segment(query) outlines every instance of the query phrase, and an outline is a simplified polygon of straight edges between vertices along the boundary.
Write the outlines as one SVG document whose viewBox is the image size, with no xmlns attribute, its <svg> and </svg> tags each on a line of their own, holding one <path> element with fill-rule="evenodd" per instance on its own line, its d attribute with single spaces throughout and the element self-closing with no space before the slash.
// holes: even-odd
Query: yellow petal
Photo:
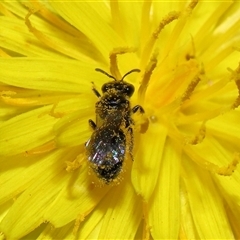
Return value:
<svg viewBox="0 0 240 240">
<path fill-rule="evenodd" d="M 29 31 L 24 23 L 24 20 L 22 19 L 5 17 L 1 17 L 0 20 L 1 29 L 0 34 L 0 46 L 11 51 L 21 55 L 24 56 L 35 57 L 40 56 L 38 57 L 57 58 L 63 58 L 63 56 L 53 51 L 51 51 L 39 43 L 33 35 Z"/>
<path fill-rule="evenodd" d="M 236 112 L 228 112 L 226 115 L 220 116 L 217 118 L 207 122 L 207 128 L 209 128 L 209 131 L 217 137 L 220 137 L 230 142 L 234 140 L 234 143 L 238 143 L 240 140 L 240 130 L 238 126 L 238 124 L 240 120 L 239 110 L 236 110 Z"/>
<path fill-rule="evenodd" d="M 162 158 L 163 150 L 165 146 L 166 135 L 168 130 L 163 126 L 157 123 L 158 124 L 150 124 L 149 128 L 145 134 L 141 135 L 139 139 L 135 141 L 135 147 L 137 148 L 137 152 L 135 156 L 135 161 L 133 162 L 132 173 L 132 181 L 137 193 L 143 197 L 144 201 L 148 201 L 156 185 L 157 180 L 159 175 Z M 148 146 L 146 149 L 146 144 Z"/>
<path fill-rule="evenodd" d="M 113 29 L 117 32 L 119 36 L 126 41 L 128 46 L 134 46 L 139 45 L 139 41 L 142 40 L 138 37 L 139 35 L 139 29 L 142 11 L 142 2 L 131 1 L 127 2 L 119 1 L 110 1 L 111 11 L 112 23 Z"/>
<path fill-rule="evenodd" d="M 209 174 L 205 171 L 196 166 L 194 163 L 189 161 L 189 159 L 183 159 L 182 164 L 183 164 L 184 172 L 183 179 L 186 186 L 187 191 L 191 210 L 196 229 L 200 239 L 232 239 L 233 237 L 231 228 L 227 219 L 226 213 L 224 207 L 224 203 Z"/>
<path fill-rule="evenodd" d="M 180 191 L 181 189 L 180 196 L 180 204 L 181 210 L 180 208 L 181 217 L 180 221 L 181 219 L 180 225 L 181 223 L 179 234 L 179 239 L 199 239 L 199 236 L 196 230 L 195 225 L 191 211 L 190 205 L 188 199 L 187 191 L 186 187 L 183 182 L 183 179 L 181 179 L 180 186 Z"/>
<path fill-rule="evenodd" d="M 4 122 L 0 127 L 1 136 L 0 141 L 0 151 L 1 155 L 14 155 L 18 153 L 22 153 L 33 148 L 41 145 L 53 139 L 54 135 L 53 136 L 52 128 L 53 124 L 58 120 L 48 115 L 41 116 L 42 113 L 51 111 L 52 106 L 48 106 L 44 107 L 24 113 Z"/>
<path fill-rule="evenodd" d="M 55 229 L 53 227 L 49 222 L 43 229 L 38 236 L 34 238 L 35 237 L 27 236 L 23 238 L 25 238 L 29 237 L 29 239 L 44 240 L 62 239 L 69 239 L 67 240 L 74 239 L 75 238 L 75 234 L 74 236 L 72 232 L 73 227 L 73 223 L 68 224 L 61 228 Z"/>
<path fill-rule="evenodd" d="M 136 197 L 134 190 L 130 183 L 126 181 L 126 183 L 115 187 L 110 195 L 106 196 L 104 200 L 106 212 L 103 219 L 101 229 L 98 238 L 101 239 L 133 239 L 138 229 L 141 220 L 142 214 L 141 199 Z"/>
<path fill-rule="evenodd" d="M 12 15 L 9 15 L 13 18 L 24 18 L 26 13 L 26 8 L 19 0 L 18 2 L 4 1 L 4 2 L 2 1 L 1 3 L 5 9 L 7 9 L 10 13 L 11 11 Z"/>
<path fill-rule="evenodd" d="M 54 126 L 54 131 L 56 135 L 56 142 L 58 146 L 74 146 L 79 145 L 87 141 L 91 134 L 91 130 L 88 121 L 93 115 L 93 111 L 95 110 L 88 107 L 84 107 L 87 106 L 90 101 L 86 100 L 86 106 L 85 104 L 76 104 L 82 102 L 83 103 L 83 101 L 79 101 L 75 102 L 74 106 L 79 107 L 80 110 L 74 112 L 69 114 L 67 114 L 58 121 Z M 90 105 L 94 106 L 94 103 L 92 102 L 93 103 L 88 105 Z M 70 105 L 67 107 L 71 107 Z"/>
<path fill-rule="evenodd" d="M 179 184 L 179 177 L 181 158 L 181 151 L 174 141 L 168 140 L 165 145 L 164 152 L 162 157 L 161 166 L 159 173 L 157 184 L 152 195 L 150 199 L 148 210 L 149 220 L 149 225 L 152 236 L 155 239 L 177 239 L 179 234 L 180 214 Z"/>
<path fill-rule="evenodd" d="M 89 214 L 89 213 L 98 203 L 106 194 L 110 187 L 100 188 L 95 186 L 91 183 L 91 179 L 88 175 L 89 170 L 85 163 L 79 170 L 69 174 L 71 178 L 67 181 L 65 186 L 57 196 L 55 200 L 50 204 L 48 206 L 44 215 L 44 219 L 49 221 L 56 227 L 60 227 L 64 225 L 77 218 L 85 219 L 83 218 Z M 58 210 L 61 209 L 61 211 Z"/>
<path fill-rule="evenodd" d="M 68 1 L 62 2 L 52 1 L 50 3 L 55 10 L 57 12 L 66 20 L 86 35 L 100 51 L 105 58 L 110 54 L 108 53 L 117 46 L 124 46 L 125 44 L 112 28 L 109 23 L 110 17 L 107 5 L 103 2 L 97 1 L 99 2 L 76 2 Z"/>
<path fill-rule="evenodd" d="M 47 158 L 43 158 L 43 156 L 33 156 L 35 155 L 29 156 L 19 155 L 17 156 L 15 155 L 11 157 L 1 157 L 1 169 L 3 172 L 1 173 L 0 203 L 3 203 L 13 198 L 26 189 L 32 184 L 34 183 L 36 176 L 41 175 L 43 169 L 47 168 L 52 166 L 52 162 Z M 12 166 L 11 168 L 8 166 Z"/>
<path fill-rule="evenodd" d="M 95 67 L 90 65 L 86 63 L 82 63 L 71 60 L 59 60 L 20 58 L 15 58 L 11 59 L 0 59 L 1 77 L 1 81 L 6 84 L 12 85 L 25 88 L 53 91 L 72 92 L 79 93 L 87 87 L 87 89 L 91 89 L 91 81 L 96 81 L 98 77 L 97 73 L 94 71 Z M 22 71 L 17 71 L 20 69 Z M 18 73 L 16 75 L 16 70 Z"/>
<path fill-rule="evenodd" d="M 66 183 L 70 176 L 67 173 L 65 169 L 64 170 L 65 165 L 64 161 L 74 158 L 75 152 L 71 151 L 65 149 L 65 150 L 54 152 L 45 158 L 51 162 L 51 166 L 45 167 L 34 176 L 34 180 L 31 185 L 31 186 L 27 188 L 25 192 L 21 194 L 19 198 L 15 202 L 2 221 L 0 225 L 1 231 L 5 234 L 8 239 L 18 239 L 34 229 L 47 219 L 43 217 L 46 210 L 46 205 L 49 205 L 54 199 L 58 193 L 63 187 Z"/>
</svg>

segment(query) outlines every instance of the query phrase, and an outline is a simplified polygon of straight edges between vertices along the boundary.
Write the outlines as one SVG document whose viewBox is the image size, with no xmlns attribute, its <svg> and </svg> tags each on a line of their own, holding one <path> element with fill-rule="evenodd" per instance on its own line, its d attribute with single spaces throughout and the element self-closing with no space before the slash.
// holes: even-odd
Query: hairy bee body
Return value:
<svg viewBox="0 0 240 240">
<path fill-rule="evenodd" d="M 134 91 L 134 86 L 122 80 L 129 73 L 140 70 L 136 69 L 129 72 L 119 81 L 118 80 L 99 69 L 95 69 L 101 72 L 114 79 L 114 80 L 107 83 L 102 86 L 102 95 L 93 87 L 93 91 L 99 100 L 96 104 L 96 124 L 91 119 L 89 122 L 94 131 L 92 135 L 86 144 L 87 158 L 91 167 L 98 177 L 108 183 L 114 180 L 120 174 L 127 151 L 131 156 L 131 152 L 133 144 L 133 134 L 132 127 L 133 121 L 131 116 L 133 111 L 132 111 L 129 99 L 132 95 Z M 138 105 L 134 107 L 134 112 L 140 109 L 143 113 L 143 109 Z"/>
</svg>

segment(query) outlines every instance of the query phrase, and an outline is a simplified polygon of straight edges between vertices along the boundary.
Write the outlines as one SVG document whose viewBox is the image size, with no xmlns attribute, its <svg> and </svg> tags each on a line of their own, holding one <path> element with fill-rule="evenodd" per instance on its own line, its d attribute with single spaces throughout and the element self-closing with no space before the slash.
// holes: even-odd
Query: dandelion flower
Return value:
<svg viewBox="0 0 240 240">
<path fill-rule="evenodd" d="M 239 138 L 240 68 L 239 58 L 240 38 L 240 2 L 206 2 L 202 1 L 160 2 L 152 1 L 134 2 L 114 1 L 76 2 L 36 1 L 1 2 L 0 81 L 1 98 L 0 109 L 0 159 L 1 163 L 0 190 L 0 230 L 2 239 L 32 238 L 37 239 L 97 239 L 235 239 L 240 238 L 239 226 L 240 204 Z M 140 103 L 146 114 L 134 114 L 134 137 L 133 162 L 127 158 L 121 181 L 117 184 L 93 184 L 85 154 L 85 142 L 92 136 L 87 120 L 95 118 L 95 103 L 97 99 L 91 90 L 93 81 L 97 90 L 110 79 L 94 70 L 100 68 L 119 79 L 128 71 L 139 68 L 141 73 L 128 75 L 125 80 L 135 85 L 135 92 L 131 100 L 132 107 Z"/>
</svg>

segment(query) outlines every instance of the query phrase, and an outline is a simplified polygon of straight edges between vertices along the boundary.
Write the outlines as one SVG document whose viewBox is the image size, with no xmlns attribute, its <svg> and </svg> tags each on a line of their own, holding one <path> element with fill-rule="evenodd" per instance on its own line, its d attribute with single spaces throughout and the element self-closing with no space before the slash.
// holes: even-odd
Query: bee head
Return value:
<svg viewBox="0 0 240 240">
<path fill-rule="evenodd" d="M 125 74 L 122 78 L 122 79 L 118 81 L 111 75 L 110 75 L 104 71 L 98 68 L 94 69 L 108 76 L 109 77 L 114 79 L 114 81 L 109 82 L 103 85 L 102 88 L 102 92 L 104 93 L 114 91 L 129 97 L 131 97 L 134 91 L 134 86 L 131 84 L 124 81 L 123 81 L 126 76 L 133 72 L 140 72 L 140 70 L 138 69 L 133 69 Z"/>
</svg>

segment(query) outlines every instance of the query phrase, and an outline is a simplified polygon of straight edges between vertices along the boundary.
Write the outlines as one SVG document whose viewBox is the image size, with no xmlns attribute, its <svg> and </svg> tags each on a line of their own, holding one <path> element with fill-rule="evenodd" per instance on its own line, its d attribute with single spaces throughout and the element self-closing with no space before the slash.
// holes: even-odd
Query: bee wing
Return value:
<svg viewBox="0 0 240 240">
<path fill-rule="evenodd" d="M 111 181 L 119 174 L 122 169 L 122 165 L 125 157 L 126 149 L 126 138 L 124 132 L 120 129 L 107 125 L 109 126 L 103 126 L 97 129 L 93 134 L 89 141 L 87 142 L 86 147 L 88 159 L 91 167 L 99 177 L 103 179 L 107 182 Z"/>
<path fill-rule="evenodd" d="M 115 130 L 117 129 L 110 128 L 109 126 L 107 127 L 101 127 L 93 133 L 92 137 L 91 138 L 88 142 L 86 146 L 86 147 L 88 154 L 88 160 L 92 163 L 97 165 L 98 166 L 110 165 L 115 164 L 124 160 L 125 153 L 126 149 L 126 139 L 124 134 L 122 130 L 120 129 Z"/>
</svg>

